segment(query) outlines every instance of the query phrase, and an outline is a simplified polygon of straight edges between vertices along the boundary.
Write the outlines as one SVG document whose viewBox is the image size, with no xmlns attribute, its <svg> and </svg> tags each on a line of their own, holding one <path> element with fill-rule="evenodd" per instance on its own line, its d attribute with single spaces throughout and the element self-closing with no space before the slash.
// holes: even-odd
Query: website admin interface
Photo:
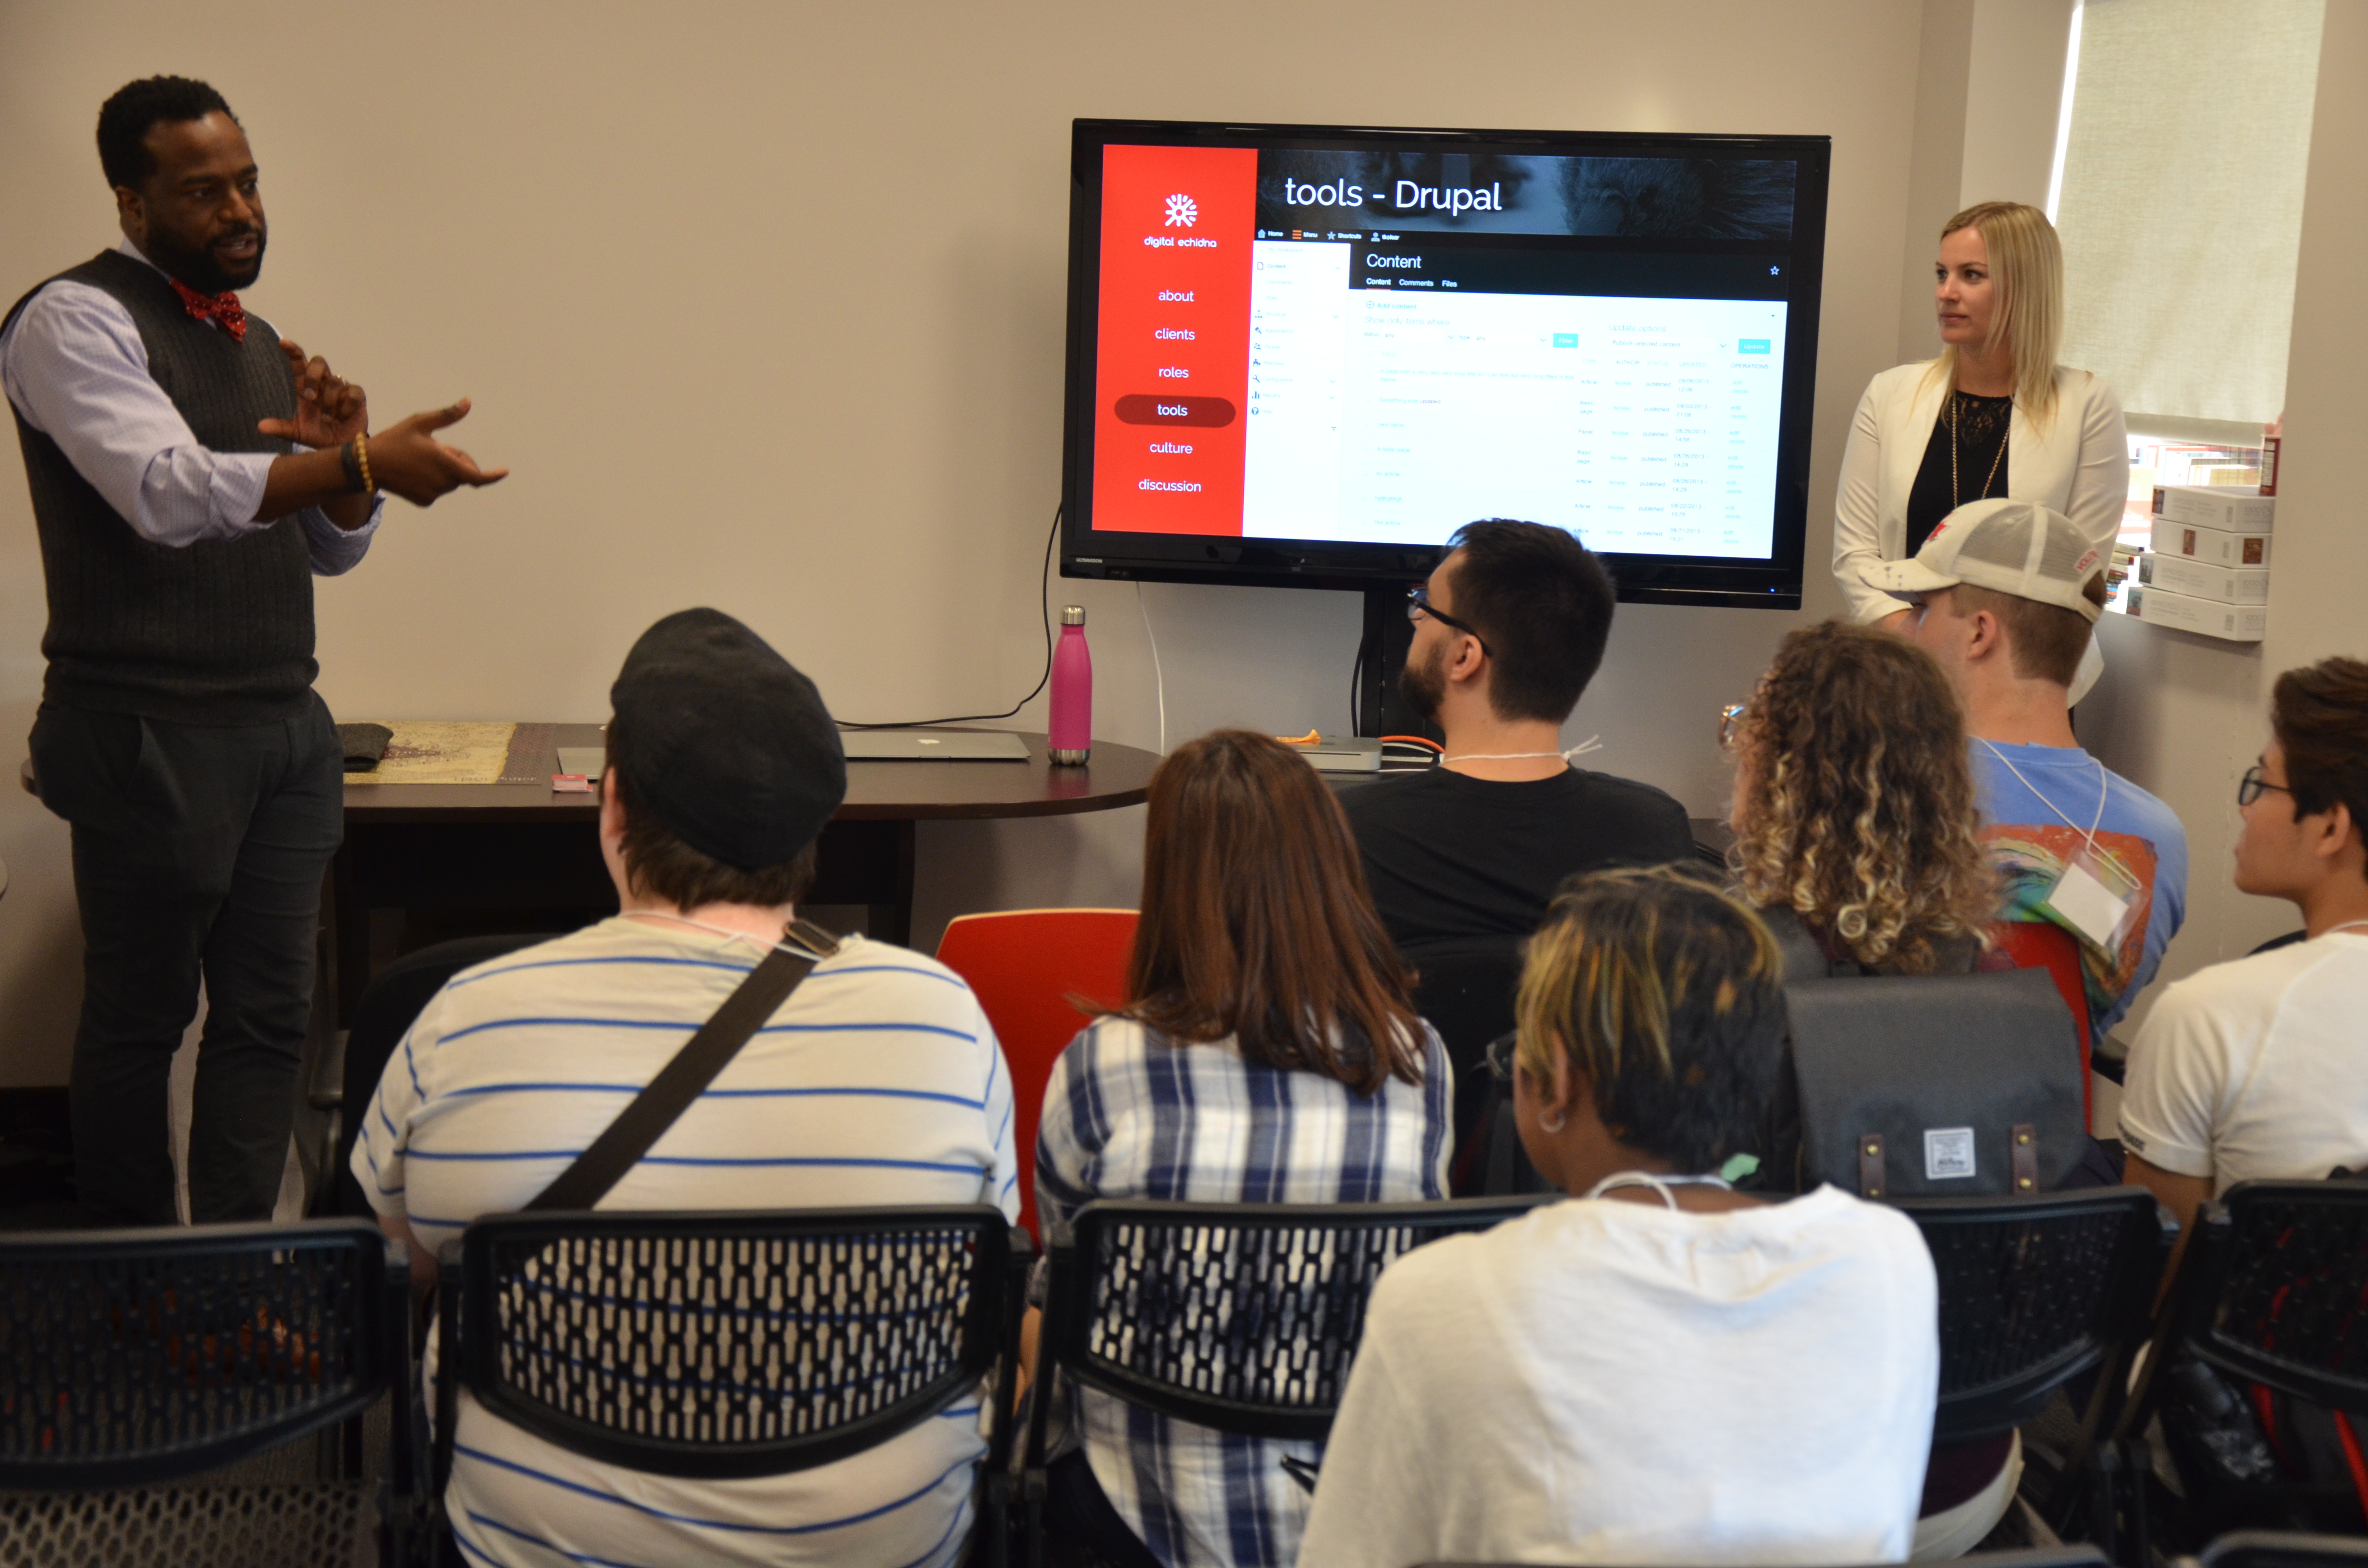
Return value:
<svg viewBox="0 0 2368 1568">
<path fill-rule="evenodd" d="M 1570 528 L 1599 551 L 1752 560 L 1772 553 L 1795 165 L 1788 161 L 1109 145 L 1103 151 L 1093 514 L 1095 530 L 1434 546 L 1475 517 L 1516 517 Z"/>
</svg>

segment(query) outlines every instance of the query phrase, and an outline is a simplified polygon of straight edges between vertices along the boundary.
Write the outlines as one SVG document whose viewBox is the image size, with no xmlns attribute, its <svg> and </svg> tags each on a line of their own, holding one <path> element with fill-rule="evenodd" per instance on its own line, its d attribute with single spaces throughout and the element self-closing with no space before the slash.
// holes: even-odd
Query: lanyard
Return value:
<svg viewBox="0 0 2368 1568">
<path fill-rule="evenodd" d="M 628 918 L 664 920 L 723 937 L 728 941 L 744 943 L 759 951 L 781 950 L 814 958 L 818 963 L 822 956 L 806 952 L 806 944 L 792 945 L 787 942 L 767 944 L 748 934 L 676 915 L 668 915 L 655 911 L 635 910 L 621 912 Z"/>
<path fill-rule="evenodd" d="M 1626 1187 L 1644 1187 L 1653 1188 L 1672 1211 L 1679 1208 L 1669 1187 L 1681 1185 L 1702 1185 L 1732 1190 L 1731 1183 L 1719 1175 L 1656 1176 L 1646 1172 L 1631 1170 L 1616 1173 L 1595 1184 L 1583 1197 L 1587 1199 L 1595 1199 L 1612 1190 Z"/>
<path fill-rule="evenodd" d="M 2097 765 L 2100 779 L 2100 794 L 2095 819 L 2084 834 L 2089 850 L 2099 858 L 2111 861 L 2127 876 L 2127 868 L 2122 867 L 2118 858 L 2099 848 L 2095 839 L 2108 801 L 2110 775 L 2100 761 L 2091 758 Z M 2037 789 L 1996 745 L 1982 738 L 1980 743 L 2035 797 L 2049 807 L 2066 824 L 2077 831 L 2085 831 L 2050 798 Z"/>
<path fill-rule="evenodd" d="M 1577 745 L 1559 752 L 1538 752 L 1517 754 L 1462 754 L 1441 756 L 1438 759 L 1440 764 L 1468 760 L 1511 760 L 1558 757 L 1567 762 L 1580 756 L 1602 749 L 1599 736 L 1591 736 Z"/>
</svg>

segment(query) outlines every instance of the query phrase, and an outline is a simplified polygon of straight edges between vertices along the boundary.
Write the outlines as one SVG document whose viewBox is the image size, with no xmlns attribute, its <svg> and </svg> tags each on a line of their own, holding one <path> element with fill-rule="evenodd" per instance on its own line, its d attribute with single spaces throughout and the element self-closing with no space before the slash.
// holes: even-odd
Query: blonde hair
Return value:
<svg viewBox="0 0 2368 1568">
<path fill-rule="evenodd" d="M 1584 1083 L 1605 1129 L 1623 1145 L 1668 1161 L 1686 1173 L 1713 1170 L 1754 1142 L 1779 1069 L 1783 1028 L 1782 965 L 1775 942 L 1756 914 L 1737 899 L 1683 869 L 1663 868 L 1603 870 L 1565 883 L 1528 948 L 1517 1001 L 1517 1061 L 1533 1080 L 1551 1084 L 1557 1054 Z"/>
<path fill-rule="evenodd" d="M 2031 421 L 2043 426 L 2051 421 L 2055 409 L 2055 367 L 2062 338 L 2064 299 L 2062 250 L 2055 230 L 2043 210 L 2019 202 L 1984 202 L 1954 215 L 1941 227 L 1940 239 L 1968 228 L 1977 230 L 1985 244 L 1996 302 L 1987 345 L 2005 344 L 2013 356 L 2013 399 Z M 1952 390 L 1956 384 L 1958 347 L 1948 344 L 1926 373 Z"/>
<path fill-rule="evenodd" d="M 1925 651 L 1890 633 L 1834 619 L 1789 633 L 1748 708 L 1736 744 L 1753 764 L 1729 858 L 1742 892 L 1758 907 L 1787 906 L 1869 970 L 1907 973 L 1931 972 L 1939 960 L 1938 940 L 1983 937 L 2001 899 L 1998 882 L 1977 835 L 1977 815 L 1960 704 L 1939 665 Z"/>
</svg>

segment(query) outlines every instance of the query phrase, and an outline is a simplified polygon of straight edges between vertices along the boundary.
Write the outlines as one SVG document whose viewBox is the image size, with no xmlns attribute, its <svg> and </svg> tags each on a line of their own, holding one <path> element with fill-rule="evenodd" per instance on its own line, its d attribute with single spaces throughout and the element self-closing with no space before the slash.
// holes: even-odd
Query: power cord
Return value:
<svg viewBox="0 0 2368 1568">
<path fill-rule="evenodd" d="M 1044 637 L 1044 669 L 1038 681 L 1027 695 L 1008 710 L 995 713 L 977 713 L 910 721 L 879 722 L 837 721 L 840 728 L 848 730 L 874 730 L 919 727 L 968 722 L 1002 720 L 1017 716 L 1048 684 L 1053 661 L 1053 641 L 1049 603 L 1049 587 L 1053 544 L 1058 536 L 1063 516 L 1061 507 L 1056 506 L 1051 531 L 1047 535 L 1043 564 L 1040 576 L 1040 604 Z M 1164 694 L 1163 690 L 1163 738 L 1164 742 Z"/>
<path fill-rule="evenodd" d="M 1167 730 L 1165 705 L 1164 676 L 1156 634 L 1148 610 L 1144 584 L 1139 578 L 1136 582 L 1138 604 L 1154 663 L 1157 698 L 1159 754 L 1164 756 L 1167 751 L 1166 742 Z"/>
</svg>

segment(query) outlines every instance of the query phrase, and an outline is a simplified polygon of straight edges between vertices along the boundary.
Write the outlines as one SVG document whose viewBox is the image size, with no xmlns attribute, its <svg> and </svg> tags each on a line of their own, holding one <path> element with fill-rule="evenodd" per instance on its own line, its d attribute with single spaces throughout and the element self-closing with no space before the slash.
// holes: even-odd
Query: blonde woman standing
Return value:
<svg viewBox="0 0 2368 1568">
<path fill-rule="evenodd" d="M 1866 578 L 1873 563 L 1910 557 L 1955 506 L 1984 497 L 2009 496 L 2046 506 L 2069 517 L 2095 546 L 2108 550 L 2118 530 L 2128 486 L 2127 439 L 2120 402 L 2097 376 L 2055 363 L 2064 313 L 2061 251 L 2055 232 L 2042 210 L 2021 204 L 1990 201 L 1967 209 L 1944 224 L 1936 262 L 1935 302 L 1943 349 L 1937 360 L 1898 366 L 1873 378 L 1858 408 L 1843 459 L 1834 538 L 1834 572 L 1853 619 L 1890 626 L 1907 613 Z M 2101 665 L 2092 647 L 2073 692 L 2084 691 Z"/>
</svg>

